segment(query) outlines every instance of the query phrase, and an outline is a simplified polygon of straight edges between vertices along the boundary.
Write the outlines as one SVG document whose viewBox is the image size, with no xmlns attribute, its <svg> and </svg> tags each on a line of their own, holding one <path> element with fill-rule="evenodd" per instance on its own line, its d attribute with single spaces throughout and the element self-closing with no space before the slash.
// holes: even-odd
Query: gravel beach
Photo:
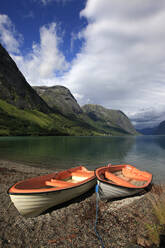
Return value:
<svg viewBox="0 0 165 248">
<path fill-rule="evenodd" d="M 7 191 L 10 186 L 18 181 L 35 176 L 52 172 L 52 170 L 38 168 L 22 164 L 9 161 L 4 161 L 0 160 L 0 234 L 0 247 L 7 248 L 44 248 L 48 247 L 69 248 L 86 248 L 91 247 L 100 248 L 101 245 L 94 230 L 96 203 L 96 196 L 93 189 L 85 195 L 82 196 L 58 207 L 54 208 L 39 216 L 34 218 L 26 218 L 21 216 L 11 201 Z M 107 202 L 99 201 L 99 208 L 97 230 L 102 238 L 105 248 L 119 248 L 148 247 L 150 245 L 144 224 L 154 220 L 151 204 L 153 198 L 153 192 L 152 190 L 144 194 L 124 199 Z"/>
</svg>

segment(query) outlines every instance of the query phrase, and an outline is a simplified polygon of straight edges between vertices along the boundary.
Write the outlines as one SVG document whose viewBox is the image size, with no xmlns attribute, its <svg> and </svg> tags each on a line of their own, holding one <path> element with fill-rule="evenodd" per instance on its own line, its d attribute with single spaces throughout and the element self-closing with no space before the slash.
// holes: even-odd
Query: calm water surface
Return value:
<svg viewBox="0 0 165 248">
<path fill-rule="evenodd" d="M 59 168 L 63 169 L 80 165 L 85 165 L 90 169 L 94 169 L 100 166 L 106 165 L 109 163 L 115 164 L 122 163 L 128 163 L 136 166 L 137 168 L 150 171 L 154 175 L 154 179 L 164 181 L 165 177 L 165 136 L 142 136 L 134 137 L 129 136 L 125 137 L 0 137 L 0 159 L 4 159 L 27 163 L 30 164 L 41 167 L 54 168 Z"/>
</svg>

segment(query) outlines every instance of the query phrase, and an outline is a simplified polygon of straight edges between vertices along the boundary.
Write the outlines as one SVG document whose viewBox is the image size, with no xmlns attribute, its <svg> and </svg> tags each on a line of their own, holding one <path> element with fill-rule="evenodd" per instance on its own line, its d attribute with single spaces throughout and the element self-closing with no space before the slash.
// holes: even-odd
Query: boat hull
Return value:
<svg viewBox="0 0 165 248">
<path fill-rule="evenodd" d="M 25 216 L 26 217 L 35 217 L 39 215 L 43 212 L 52 207 L 61 204 L 79 196 L 85 193 L 93 187 L 96 183 L 96 178 L 93 179 L 78 186 L 77 186 L 65 189 L 53 191 L 52 192 L 34 193 L 30 194 L 26 193 L 16 194 L 10 194 L 10 197 L 15 206 L 21 215 Z"/>
<path fill-rule="evenodd" d="M 110 165 L 102 167 L 96 169 L 95 173 L 97 178 L 97 182 L 99 186 L 99 198 L 103 200 L 108 200 L 125 197 L 131 196 L 139 193 L 145 190 L 151 184 L 152 178 L 152 174 L 148 172 L 139 170 L 133 166 L 131 165 L 124 164 L 120 165 Z"/>
<path fill-rule="evenodd" d="M 110 200 L 119 198 L 126 197 L 134 195 L 143 191 L 143 189 L 134 189 L 123 187 L 118 186 L 101 182 L 98 180 L 97 182 L 99 186 L 99 198 L 102 200 Z"/>
</svg>

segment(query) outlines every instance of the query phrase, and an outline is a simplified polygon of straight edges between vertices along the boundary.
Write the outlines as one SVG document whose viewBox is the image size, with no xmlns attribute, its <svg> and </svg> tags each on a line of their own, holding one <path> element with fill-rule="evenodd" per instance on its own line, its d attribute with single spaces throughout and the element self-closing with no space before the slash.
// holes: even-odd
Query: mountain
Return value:
<svg viewBox="0 0 165 248">
<path fill-rule="evenodd" d="M 37 110 L 22 110 L 18 108 L 13 105 L 7 103 L 6 101 L 0 100 L 0 136 L 6 136 L 10 135 L 14 136 L 23 135 L 23 136 L 28 135 L 53 135 L 86 136 L 94 136 L 103 135 L 103 132 L 93 127 L 81 120 L 70 119 L 66 117 L 59 113 L 54 113 L 46 114 Z"/>
<path fill-rule="evenodd" d="M 89 123 L 94 126 L 102 130 L 105 130 L 105 132 L 109 132 L 111 134 L 118 135 L 119 133 L 122 134 L 129 134 L 136 135 L 138 134 L 128 118 L 123 112 L 119 110 L 115 110 L 107 109 L 100 105 L 88 104 L 82 107 L 83 112 L 86 113 L 86 114 L 90 120 Z"/>
<path fill-rule="evenodd" d="M 162 121 L 159 125 L 152 128 L 148 128 L 137 130 L 139 132 L 145 135 L 165 135 L 165 121 Z"/>
<path fill-rule="evenodd" d="M 154 127 L 152 128 L 147 128 L 141 129 L 137 129 L 138 132 L 145 135 L 154 135 L 157 128 L 158 127 Z"/>
<path fill-rule="evenodd" d="M 157 135 L 165 135 L 165 121 L 162 121 L 158 126 L 155 131 L 154 134 Z"/>
<path fill-rule="evenodd" d="M 16 64 L 5 49 L 4 49 L 0 43 L 0 135 L 98 135 L 100 134 L 97 130 L 86 123 L 82 121 L 78 121 L 73 119 L 71 120 L 67 118 L 61 113 L 50 107 L 48 105 L 37 93 L 28 83 L 25 78 L 19 70 Z"/>
<path fill-rule="evenodd" d="M 28 83 L 25 78 L 19 70 L 16 64 L 4 48 L 0 44 L 0 135 L 61 135 L 84 136 L 112 135 L 137 134 L 129 120 L 121 111 L 109 110 L 97 105 L 85 105 L 82 109 L 78 104 L 76 100 L 68 89 L 62 86 L 46 87 L 36 87 L 33 89 Z"/>
<path fill-rule="evenodd" d="M 46 113 L 52 112 L 48 106 L 36 92 L 27 82 L 23 75 L 22 74 L 19 70 L 16 64 L 5 49 L 0 45 L 0 99 L 4 100 L 8 103 L 13 105 L 21 109 L 30 109 L 30 110 L 34 109 Z"/>
<path fill-rule="evenodd" d="M 63 115 L 78 121 L 83 122 L 92 127 L 103 134 L 108 135 L 134 134 L 138 134 L 137 133 L 126 115 L 120 111 L 114 110 L 108 110 L 101 106 L 97 105 L 86 105 L 81 108 L 74 97 L 71 93 L 66 87 L 62 86 L 55 86 L 51 87 L 41 86 L 34 87 L 34 88 L 38 94 L 42 97 L 51 108 L 64 114 Z"/>
<path fill-rule="evenodd" d="M 63 86 L 57 86 L 59 85 L 51 87 L 41 86 L 32 87 L 36 90 L 36 91 L 43 99 L 54 111 L 58 111 L 62 113 L 63 115 L 68 116 L 74 116 L 83 112 L 81 108 L 74 97 L 71 93 L 69 89 Z"/>
</svg>

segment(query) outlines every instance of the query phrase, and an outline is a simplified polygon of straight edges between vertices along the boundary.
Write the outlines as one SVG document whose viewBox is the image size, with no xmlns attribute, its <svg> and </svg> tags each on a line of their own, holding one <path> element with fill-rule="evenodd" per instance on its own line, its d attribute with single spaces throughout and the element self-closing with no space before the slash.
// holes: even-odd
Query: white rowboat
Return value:
<svg viewBox="0 0 165 248">
<path fill-rule="evenodd" d="M 96 178 L 93 171 L 88 171 L 83 165 L 78 167 L 74 168 L 64 171 L 50 174 L 29 179 L 19 182 L 15 184 L 8 190 L 8 194 L 9 194 L 12 201 L 20 214 L 26 217 L 34 217 L 39 215 L 43 212 L 52 207 L 68 201 L 83 194 L 92 188 L 96 183 Z"/>
<path fill-rule="evenodd" d="M 152 175 L 148 172 L 139 170 L 134 167 L 130 165 L 108 165 L 110 166 L 101 167 L 97 169 L 96 169 L 95 173 L 97 178 L 97 182 L 99 186 L 99 195 L 100 199 L 105 200 L 109 200 L 117 198 L 125 197 L 137 194 L 147 188 L 151 183 L 152 179 Z"/>
</svg>

